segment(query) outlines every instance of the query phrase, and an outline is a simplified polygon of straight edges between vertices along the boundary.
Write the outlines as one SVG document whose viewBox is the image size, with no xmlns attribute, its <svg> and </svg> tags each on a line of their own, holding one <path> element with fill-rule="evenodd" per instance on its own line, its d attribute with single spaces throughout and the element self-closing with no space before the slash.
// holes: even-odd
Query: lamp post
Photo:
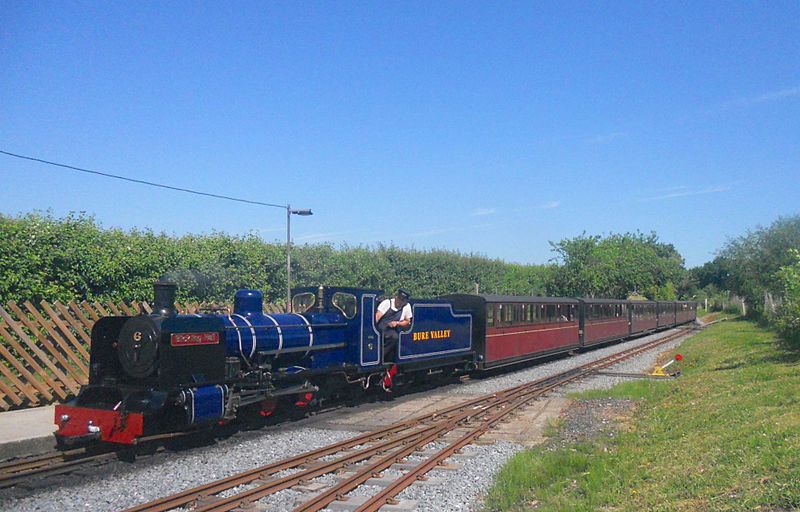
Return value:
<svg viewBox="0 0 800 512">
<path fill-rule="evenodd" d="M 286 208 L 287 214 L 287 311 L 292 312 L 291 297 L 291 233 L 290 229 L 291 219 L 291 215 L 309 216 L 314 214 L 310 209 L 292 209 L 290 205 L 287 204 Z"/>
</svg>

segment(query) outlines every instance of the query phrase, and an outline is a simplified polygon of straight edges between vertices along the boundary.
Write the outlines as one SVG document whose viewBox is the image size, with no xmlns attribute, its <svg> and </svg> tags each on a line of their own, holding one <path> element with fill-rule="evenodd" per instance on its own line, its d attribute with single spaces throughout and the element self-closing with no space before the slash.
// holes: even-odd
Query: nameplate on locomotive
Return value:
<svg viewBox="0 0 800 512">
<path fill-rule="evenodd" d="M 219 333 L 215 332 L 207 332 L 205 333 L 177 333 L 171 334 L 171 345 L 176 347 L 183 346 L 210 345 L 217 344 L 219 343 Z"/>
<path fill-rule="evenodd" d="M 412 332 L 412 341 L 422 341 L 434 339 L 446 339 L 451 337 L 451 332 L 450 328 L 445 330 L 436 330 L 428 331 Z"/>
</svg>

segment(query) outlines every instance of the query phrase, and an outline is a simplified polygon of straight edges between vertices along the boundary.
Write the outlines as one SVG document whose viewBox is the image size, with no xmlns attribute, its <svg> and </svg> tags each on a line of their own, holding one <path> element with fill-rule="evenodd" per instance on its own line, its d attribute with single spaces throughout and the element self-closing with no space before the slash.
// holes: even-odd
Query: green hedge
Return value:
<svg viewBox="0 0 800 512">
<path fill-rule="evenodd" d="M 31 213 L 16 217 L 0 216 L 0 300 L 67 300 L 78 299 L 150 300 L 154 280 L 165 277 L 179 282 L 179 300 L 229 301 L 238 288 L 262 289 L 269 301 L 283 301 L 285 286 L 285 245 L 265 243 L 255 234 L 239 236 L 216 232 L 206 235 L 171 236 L 146 230 L 105 229 L 87 214 L 72 214 L 59 219 L 48 213 Z M 332 285 L 371 287 L 389 290 L 402 286 L 416 296 L 434 296 L 446 293 L 474 291 L 476 282 L 482 291 L 493 293 L 544 294 L 555 265 L 516 265 L 480 256 L 440 250 L 420 251 L 387 246 L 335 248 L 326 244 L 295 246 L 292 253 L 293 285 L 298 286 L 327 284 Z"/>
<path fill-rule="evenodd" d="M 0 300 L 70 300 L 75 299 L 150 300 L 153 281 L 166 276 L 179 284 L 179 300 L 229 302 L 234 292 L 242 288 L 260 288 L 271 302 L 282 302 L 285 291 L 285 245 L 265 242 L 255 234 L 237 236 L 219 232 L 203 235 L 172 236 L 147 230 L 104 229 L 92 217 L 82 213 L 55 219 L 50 213 L 30 213 L 16 217 L 0 216 Z M 589 296 L 625 299 L 631 291 L 650 298 L 667 299 L 693 296 L 682 259 L 672 245 L 660 242 L 655 234 L 628 233 L 603 236 L 582 236 L 551 244 L 558 262 L 545 265 L 519 265 L 481 256 L 442 250 L 423 251 L 382 245 L 333 247 L 329 244 L 302 245 L 292 248 L 293 284 L 299 286 L 333 285 L 367 287 L 389 290 L 402 286 L 418 297 L 430 297 L 448 293 L 474 291 L 477 283 L 481 292 L 522 295 Z"/>
</svg>

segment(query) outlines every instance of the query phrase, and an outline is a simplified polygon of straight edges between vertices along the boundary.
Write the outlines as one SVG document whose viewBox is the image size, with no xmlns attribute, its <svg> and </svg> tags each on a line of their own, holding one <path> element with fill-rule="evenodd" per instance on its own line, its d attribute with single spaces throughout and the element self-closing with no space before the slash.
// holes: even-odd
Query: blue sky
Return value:
<svg viewBox="0 0 800 512">
<path fill-rule="evenodd" d="M 603 2 L 371 2 L 199 3 L 3 2 L 0 11 L 0 149 L 152 181 L 314 210 L 314 216 L 294 219 L 295 243 L 397 244 L 404 247 L 453 249 L 524 263 L 544 263 L 553 256 L 547 241 L 580 235 L 655 229 L 663 241 L 673 243 L 692 267 L 709 260 L 728 238 L 781 216 L 800 213 L 800 2 Z M 50 209 L 59 217 L 72 210 L 92 213 L 104 226 L 149 228 L 176 234 L 222 230 L 233 233 L 256 231 L 268 241 L 285 238 L 285 212 L 162 191 L 0 156 L 0 214 Z"/>
</svg>

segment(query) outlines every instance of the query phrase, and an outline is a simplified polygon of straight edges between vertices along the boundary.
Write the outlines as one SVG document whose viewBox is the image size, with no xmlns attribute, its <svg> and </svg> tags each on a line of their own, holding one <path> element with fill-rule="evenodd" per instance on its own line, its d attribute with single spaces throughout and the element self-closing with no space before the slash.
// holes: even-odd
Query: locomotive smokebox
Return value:
<svg viewBox="0 0 800 512">
<path fill-rule="evenodd" d="M 173 316 L 176 314 L 175 301 L 177 287 L 176 283 L 168 281 L 159 281 L 154 284 L 154 311 L 163 316 Z"/>
</svg>

